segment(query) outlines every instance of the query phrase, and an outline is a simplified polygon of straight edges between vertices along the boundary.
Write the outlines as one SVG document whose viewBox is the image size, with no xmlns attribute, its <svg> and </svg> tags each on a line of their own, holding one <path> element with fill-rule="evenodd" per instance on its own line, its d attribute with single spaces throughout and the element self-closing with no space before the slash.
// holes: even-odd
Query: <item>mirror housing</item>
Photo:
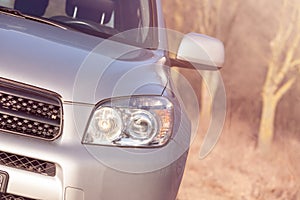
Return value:
<svg viewBox="0 0 300 200">
<path fill-rule="evenodd" d="M 202 70 L 216 70 L 221 69 L 225 59 L 225 52 L 223 43 L 219 40 L 215 38 L 206 35 L 194 33 L 187 33 L 183 38 L 178 49 L 176 59 L 171 59 L 171 65 L 174 66 L 192 68 Z"/>
</svg>

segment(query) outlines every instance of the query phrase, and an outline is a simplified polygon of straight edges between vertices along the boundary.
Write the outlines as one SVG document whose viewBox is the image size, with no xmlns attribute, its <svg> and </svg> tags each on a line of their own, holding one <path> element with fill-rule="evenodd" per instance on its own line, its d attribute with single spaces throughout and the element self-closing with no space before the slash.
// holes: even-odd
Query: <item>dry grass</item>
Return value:
<svg viewBox="0 0 300 200">
<path fill-rule="evenodd" d="M 191 148 L 183 181 L 178 196 L 178 200 L 259 200 L 295 200 L 300 199 L 300 192 L 298 184 L 300 183 L 300 169 L 298 165 L 300 158 L 300 142 L 292 138 L 281 140 L 281 142 L 276 142 L 272 148 L 267 152 L 261 152 L 256 149 L 255 140 L 250 135 L 252 129 L 245 123 L 236 120 L 230 127 L 226 127 L 220 140 L 216 147 L 210 155 L 203 160 L 199 160 L 199 153 L 201 142 L 201 136 L 196 138 Z"/>
</svg>

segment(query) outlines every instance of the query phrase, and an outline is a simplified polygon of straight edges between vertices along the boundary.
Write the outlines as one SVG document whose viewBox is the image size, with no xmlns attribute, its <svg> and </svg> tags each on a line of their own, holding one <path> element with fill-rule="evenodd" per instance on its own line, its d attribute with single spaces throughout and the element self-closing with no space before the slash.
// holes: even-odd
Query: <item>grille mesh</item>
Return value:
<svg viewBox="0 0 300 200">
<path fill-rule="evenodd" d="M 8 167 L 11 167 L 36 173 L 45 175 L 50 176 L 55 176 L 56 172 L 55 164 L 50 162 L 45 161 L 31 158 L 27 157 L 0 151 L 0 165 L 4 165 Z"/>
<path fill-rule="evenodd" d="M 60 118 L 59 114 L 60 110 L 59 106 L 57 106 L 32 100 L 30 99 L 23 98 L 13 95 L 9 95 L 4 93 L 0 93 L 0 104 L 3 108 L 8 110 L 12 110 L 25 113 L 30 114 L 37 116 L 42 117 L 49 119 L 58 119 Z"/>
<path fill-rule="evenodd" d="M 0 193 L 0 200 L 34 200 L 34 199 L 23 197 L 15 195 L 10 194 Z"/>
<path fill-rule="evenodd" d="M 35 88 L 30 88 L 19 84 L 15 84 L 4 82 L 0 80 L 0 129 L 7 132 L 17 134 L 48 140 L 53 140 L 57 138 L 61 134 L 62 124 L 62 110 L 61 103 L 59 98 L 56 94 L 48 92 L 43 91 Z"/>
<path fill-rule="evenodd" d="M 15 133 L 21 133 L 27 135 L 38 137 L 51 140 L 52 139 L 57 136 L 59 132 L 59 128 L 58 126 L 54 126 L 46 123 L 43 123 L 32 120 L 24 119 L 26 118 L 17 117 L 10 115 L 0 113 L 0 128 L 4 130 L 8 130 Z"/>
</svg>

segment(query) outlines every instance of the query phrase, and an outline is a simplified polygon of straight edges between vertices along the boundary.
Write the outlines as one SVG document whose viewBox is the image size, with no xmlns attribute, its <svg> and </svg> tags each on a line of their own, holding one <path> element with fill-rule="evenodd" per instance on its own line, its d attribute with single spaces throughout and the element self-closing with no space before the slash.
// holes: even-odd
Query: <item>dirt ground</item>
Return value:
<svg viewBox="0 0 300 200">
<path fill-rule="evenodd" d="M 256 148 L 255 139 L 251 137 L 249 133 L 253 130 L 245 123 L 236 120 L 235 123 L 227 124 L 218 143 L 212 152 L 203 160 L 198 159 L 202 140 L 201 134 L 195 139 L 191 147 L 183 180 L 178 196 L 178 200 L 278 200 L 296 200 L 300 199 L 300 192 L 298 183 L 300 183 L 300 170 L 298 164 L 300 160 L 300 143 L 296 139 L 290 138 L 285 138 L 277 141 L 269 151 L 261 151 Z M 205 128 L 203 128 L 198 132 L 203 132 Z"/>
</svg>

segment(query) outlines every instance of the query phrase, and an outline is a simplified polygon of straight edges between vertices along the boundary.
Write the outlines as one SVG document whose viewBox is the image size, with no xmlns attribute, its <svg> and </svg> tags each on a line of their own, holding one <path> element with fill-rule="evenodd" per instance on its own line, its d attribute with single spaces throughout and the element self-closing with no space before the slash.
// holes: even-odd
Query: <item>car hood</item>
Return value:
<svg viewBox="0 0 300 200">
<path fill-rule="evenodd" d="M 162 51 L 153 51 L 139 48 L 117 42 L 106 40 L 70 30 L 66 30 L 45 24 L 11 16 L 0 14 L 0 36 L 1 40 L 0 53 L 0 77 L 22 83 L 34 86 L 55 92 L 61 95 L 63 101 L 77 102 L 94 104 L 104 99 L 118 96 L 139 95 L 160 95 L 167 82 L 167 77 L 163 66 L 165 59 Z"/>
</svg>

